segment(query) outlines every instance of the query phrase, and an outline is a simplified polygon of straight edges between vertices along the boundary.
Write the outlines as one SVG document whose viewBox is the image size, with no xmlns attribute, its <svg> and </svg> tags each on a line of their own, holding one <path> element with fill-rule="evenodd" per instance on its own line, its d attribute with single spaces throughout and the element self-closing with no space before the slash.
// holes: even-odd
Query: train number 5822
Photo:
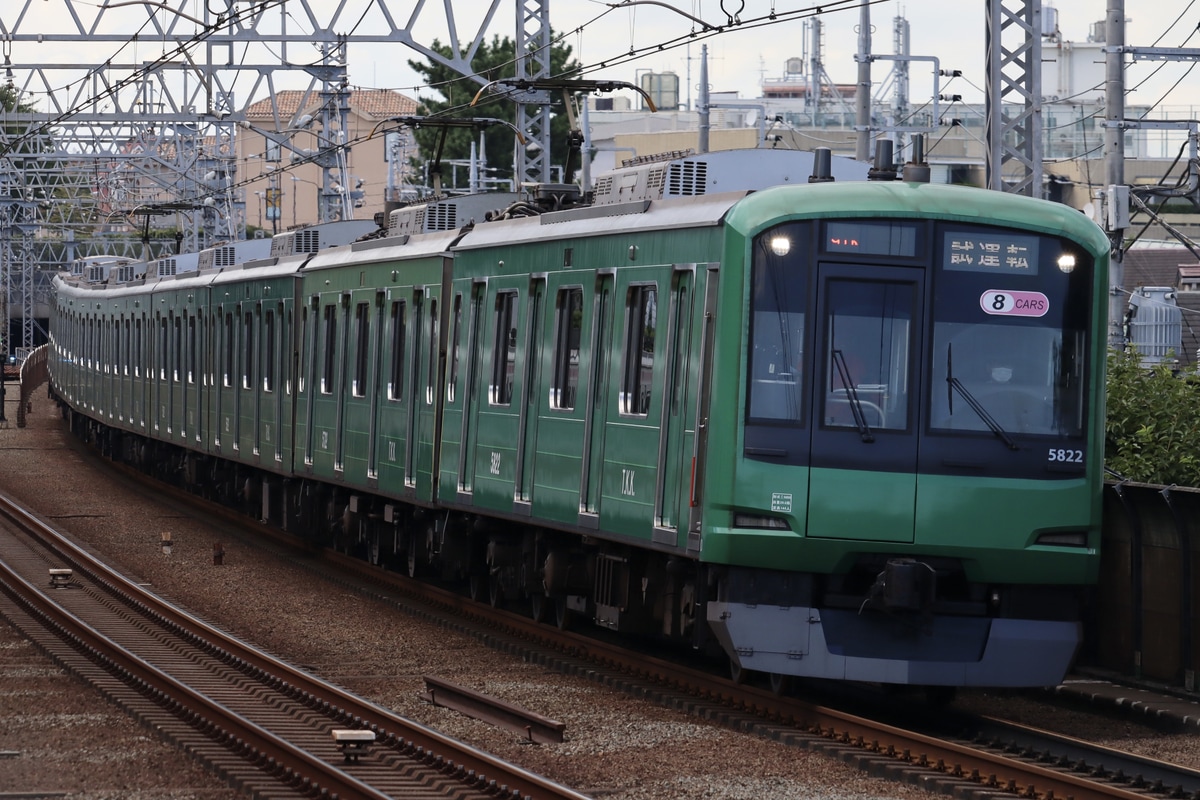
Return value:
<svg viewBox="0 0 1200 800">
<path fill-rule="evenodd" d="M 1079 450 L 1060 449 L 1050 448 L 1048 452 L 1048 462 L 1078 463 L 1083 463 L 1083 451 Z"/>
</svg>

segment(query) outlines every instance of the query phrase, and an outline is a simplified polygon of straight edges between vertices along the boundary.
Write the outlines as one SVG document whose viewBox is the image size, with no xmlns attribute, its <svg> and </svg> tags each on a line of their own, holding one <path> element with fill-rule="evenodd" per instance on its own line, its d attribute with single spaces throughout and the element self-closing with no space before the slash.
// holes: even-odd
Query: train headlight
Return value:
<svg viewBox="0 0 1200 800">
<path fill-rule="evenodd" d="M 777 256 L 786 256 L 790 251 L 792 245 L 789 237 L 781 235 L 775 235 L 769 241 L 769 246 L 772 252 Z"/>
<path fill-rule="evenodd" d="M 1074 254 L 1068 253 L 1064 253 L 1057 259 L 1057 265 L 1060 270 L 1065 273 L 1069 273 L 1073 271 L 1076 266 L 1076 258 Z"/>
</svg>

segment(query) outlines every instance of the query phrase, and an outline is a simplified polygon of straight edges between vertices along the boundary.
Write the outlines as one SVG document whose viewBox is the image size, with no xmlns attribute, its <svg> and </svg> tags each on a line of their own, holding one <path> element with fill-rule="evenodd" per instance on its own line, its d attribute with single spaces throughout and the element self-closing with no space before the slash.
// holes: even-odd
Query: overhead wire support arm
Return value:
<svg viewBox="0 0 1200 800">
<path fill-rule="evenodd" d="M 513 131 L 521 145 L 526 144 L 526 138 L 522 131 L 512 124 L 504 120 L 488 117 L 436 117 L 416 115 L 406 115 L 390 118 L 385 121 L 415 129 L 423 127 L 439 129 L 439 134 L 434 154 L 431 159 L 430 173 L 432 177 L 434 193 L 440 195 L 442 190 L 441 171 L 441 161 L 447 136 L 452 128 L 469 128 L 476 130 L 499 124 L 509 128 Z M 379 124 L 372 132 L 372 136 L 383 123 Z"/>
<path fill-rule="evenodd" d="M 517 78 L 492 81 L 481 88 L 472 100 L 471 106 L 476 105 L 484 93 L 498 86 L 510 88 L 522 92 L 541 92 L 561 91 L 568 118 L 569 125 L 567 162 L 565 166 L 569 171 L 573 155 L 582 149 L 585 137 L 570 96 L 575 93 L 610 92 L 619 89 L 631 89 L 641 95 L 652 113 L 658 111 L 649 93 L 636 85 L 625 81 L 603 80 L 590 80 L 565 78 L 521 79 Z"/>
</svg>

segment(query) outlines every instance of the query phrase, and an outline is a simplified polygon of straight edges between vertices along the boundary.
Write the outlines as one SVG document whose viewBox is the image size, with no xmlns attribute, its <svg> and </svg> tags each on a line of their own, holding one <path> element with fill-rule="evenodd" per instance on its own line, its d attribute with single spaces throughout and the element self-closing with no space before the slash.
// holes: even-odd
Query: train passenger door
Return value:
<svg viewBox="0 0 1200 800">
<path fill-rule="evenodd" d="M 812 430 L 807 536 L 821 538 L 844 538 L 889 542 L 912 542 L 914 535 L 917 449 L 918 371 L 922 321 L 923 272 L 919 269 L 821 264 L 818 271 L 819 293 L 813 358 L 807 360 L 817 372 L 813 377 Z"/>
<path fill-rule="evenodd" d="M 671 545 L 678 544 L 681 493 L 685 492 L 684 475 L 690 476 L 690 469 L 684 470 L 685 443 L 695 433 L 687 430 L 689 398 L 693 395 L 690 371 L 691 367 L 693 291 L 695 276 L 695 265 L 676 265 L 670 289 L 665 347 L 666 365 L 666 381 L 662 395 L 662 404 L 657 483 L 655 493 L 654 542 Z"/>
<path fill-rule="evenodd" d="M 531 512 L 536 444 L 536 435 L 541 406 L 541 393 L 537 388 L 539 384 L 538 371 L 541 361 L 543 337 L 543 313 L 546 278 L 543 274 L 531 277 L 529 303 L 529 312 L 526 322 L 526 353 L 523 384 L 527 398 L 519 413 L 514 502 L 514 511 L 527 514 Z"/>
<path fill-rule="evenodd" d="M 386 296 L 384 289 L 378 289 L 375 294 L 373 305 L 374 322 L 372 326 L 374 333 L 372 348 L 372 363 L 369 373 L 370 386 L 366 390 L 370 399 L 367 464 L 367 478 L 373 485 L 377 485 L 379 465 L 378 454 L 378 439 L 380 435 L 380 416 L 382 408 L 381 397 L 384 372 L 383 358 L 385 321 L 384 313 Z"/>
<path fill-rule="evenodd" d="M 483 312 L 486 298 L 486 282 L 478 281 L 472 285 L 470 294 L 466 352 L 465 379 L 462 395 L 462 414 L 459 445 L 459 466 L 457 488 L 459 494 L 473 493 L 476 456 L 476 442 L 474 418 L 480 374 L 482 367 L 484 337 L 482 329 L 484 322 Z"/>
<path fill-rule="evenodd" d="M 593 302 L 592 325 L 589 347 L 590 359 L 590 374 L 587 381 L 588 395 L 586 404 L 582 458 L 579 525 L 594 528 L 599 527 L 599 506 L 603 458 L 604 431 L 607 420 L 607 406 L 610 345 L 613 310 L 614 277 L 615 271 L 610 269 L 597 272 Z"/>
</svg>

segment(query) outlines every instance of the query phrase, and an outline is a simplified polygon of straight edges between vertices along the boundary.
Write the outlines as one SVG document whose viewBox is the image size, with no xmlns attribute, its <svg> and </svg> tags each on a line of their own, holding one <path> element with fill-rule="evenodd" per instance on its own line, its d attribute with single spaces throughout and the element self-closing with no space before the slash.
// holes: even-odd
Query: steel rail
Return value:
<svg viewBox="0 0 1200 800">
<path fill-rule="evenodd" d="M 557 800 L 587 800 L 586 796 L 400 716 L 247 645 L 169 603 L 109 568 L 89 553 L 65 538 L 0 492 L 0 515 L 61 555 L 62 560 L 106 592 L 131 604 L 145 617 L 158 617 L 180 632 L 197 631 L 197 635 L 215 643 L 215 655 L 231 667 L 254 677 L 273 675 L 280 690 L 298 700 L 354 720 L 355 727 L 374 731 L 379 741 L 415 754 L 427 763 L 440 764 L 458 774 L 475 776 L 475 784 L 492 784 L 500 795 Z M 282 750 L 276 755 L 267 756 L 287 770 L 296 756 Z M 136 679 L 152 686 L 160 679 L 155 671 L 144 672 Z M 245 736 L 235 737 L 257 742 L 261 735 L 250 730 Z M 353 787 L 350 793 L 341 796 L 376 796 Z M 130 665 L 121 664 L 121 668 L 136 672 Z M 269 750 L 270 740 L 262 740 Z M 44 603 L 54 604 L 43 596 Z"/>
</svg>

